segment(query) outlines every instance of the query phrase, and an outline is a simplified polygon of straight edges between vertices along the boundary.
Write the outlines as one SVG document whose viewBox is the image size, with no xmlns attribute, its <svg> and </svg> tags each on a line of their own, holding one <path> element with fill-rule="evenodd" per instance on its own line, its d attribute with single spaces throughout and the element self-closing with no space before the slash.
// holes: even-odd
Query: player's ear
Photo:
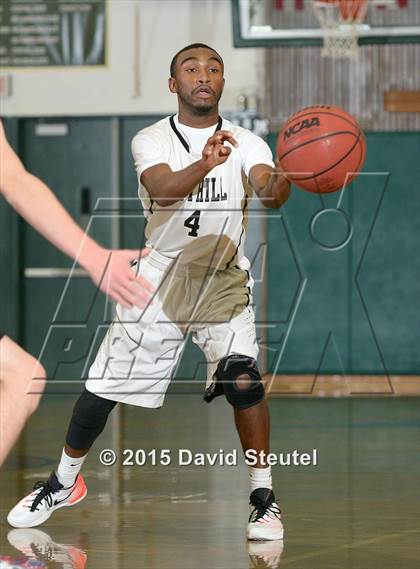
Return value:
<svg viewBox="0 0 420 569">
<path fill-rule="evenodd" d="M 177 89 L 176 80 L 174 77 L 170 77 L 168 81 L 168 84 L 170 92 L 175 93 L 177 93 Z"/>
</svg>

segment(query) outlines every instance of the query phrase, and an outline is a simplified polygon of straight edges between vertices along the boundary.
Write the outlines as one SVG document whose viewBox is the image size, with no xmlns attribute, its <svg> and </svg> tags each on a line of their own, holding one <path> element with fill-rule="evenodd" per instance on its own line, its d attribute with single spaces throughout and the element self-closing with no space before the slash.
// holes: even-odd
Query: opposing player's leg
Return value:
<svg viewBox="0 0 420 569">
<path fill-rule="evenodd" d="M 34 358 L 7 336 L 0 334 L 0 454 L 0 465 L 2 464 L 16 441 L 29 416 L 34 412 L 37 407 L 43 392 L 46 380 L 46 375 L 43 366 Z"/>
<path fill-rule="evenodd" d="M 264 390 L 256 360 L 258 354 L 253 313 L 247 306 L 243 312 L 226 324 L 211 326 L 197 334 L 197 342 L 206 354 L 209 364 L 208 384 L 204 398 L 208 402 L 220 395 L 224 395 L 233 408 L 236 425 L 244 453 L 249 450 L 253 450 L 257 458 L 255 466 L 249 466 L 251 494 L 250 499 L 251 512 L 247 529 L 247 538 L 254 540 L 278 540 L 283 538 L 283 528 L 281 520 L 281 513 L 272 490 L 271 469 L 260 456 L 265 457 L 269 451 L 269 413 Z M 216 353 L 219 361 L 213 361 Z"/>
</svg>

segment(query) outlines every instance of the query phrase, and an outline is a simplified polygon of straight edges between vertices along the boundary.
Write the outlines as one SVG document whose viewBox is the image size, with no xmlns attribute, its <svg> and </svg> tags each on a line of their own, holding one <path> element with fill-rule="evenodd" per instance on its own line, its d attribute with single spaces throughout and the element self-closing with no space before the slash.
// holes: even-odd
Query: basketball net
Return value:
<svg viewBox="0 0 420 569">
<path fill-rule="evenodd" d="M 359 54 L 359 49 L 358 40 L 360 27 L 364 20 L 367 12 L 368 4 L 368 0 L 313 0 L 312 3 L 317 17 L 323 31 L 323 44 L 322 55 L 337 58 L 348 58 L 357 59 Z"/>
</svg>

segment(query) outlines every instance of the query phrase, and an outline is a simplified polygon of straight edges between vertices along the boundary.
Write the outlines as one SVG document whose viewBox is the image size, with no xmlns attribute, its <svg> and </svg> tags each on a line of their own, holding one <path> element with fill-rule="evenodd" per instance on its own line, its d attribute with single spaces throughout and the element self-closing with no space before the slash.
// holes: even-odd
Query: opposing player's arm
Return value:
<svg viewBox="0 0 420 569">
<path fill-rule="evenodd" d="M 278 165 L 274 168 L 266 164 L 256 164 L 250 169 L 248 179 L 250 184 L 265 207 L 272 208 L 279 208 L 286 202 L 290 194 L 290 183 Z"/>
<path fill-rule="evenodd" d="M 206 176 L 215 167 L 226 162 L 232 150 L 225 142 L 229 143 L 236 148 L 238 145 L 231 132 L 221 130 L 216 132 L 213 136 L 209 138 L 203 150 L 201 159 L 193 163 L 184 169 L 177 171 L 173 171 L 168 164 L 164 163 L 156 164 L 144 170 L 141 175 L 141 182 L 147 190 L 151 198 L 161 206 L 169 206 L 186 197 Z"/>
<path fill-rule="evenodd" d="M 27 171 L 7 141 L 1 121 L 0 122 L 0 191 L 13 208 L 30 224 L 61 251 L 79 262 L 87 271 L 95 284 L 105 293 L 125 306 L 136 304 L 144 308 L 150 298 L 153 288 L 143 277 L 137 277 L 130 267 L 130 261 L 139 257 L 139 250 L 109 250 L 102 247 L 92 239 L 88 237 L 67 212 L 47 185 Z"/>
</svg>

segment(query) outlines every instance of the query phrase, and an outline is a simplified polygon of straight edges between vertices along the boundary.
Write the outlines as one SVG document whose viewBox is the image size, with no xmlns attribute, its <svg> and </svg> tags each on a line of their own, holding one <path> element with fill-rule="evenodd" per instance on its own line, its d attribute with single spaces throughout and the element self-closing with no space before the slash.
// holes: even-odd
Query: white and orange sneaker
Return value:
<svg viewBox="0 0 420 569">
<path fill-rule="evenodd" d="M 275 497 L 273 491 L 267 488 L 258 488 L 250 494 L 250 502 L 251 512 L 247 529 L 247 539 L 252 540 L 282 540 L 284 533 L 283 526 L 281 520 L 281 510 L 275 502 Z"/>
<path fill-rule="evenodd" d="M 59 482 L 54 471 L 46 482 L 42 481 L 38 482 L 34 485 L 34 491 L 19 502 L 10 512 L 7 518 L 8 523 L 12 526 L 18 528 L 27 528 L 37 526 L 45 522 L 56 509 L 66 506 L 73 506 L 85 498 L 87 491 L 83 477 L 79 473 L 72 487 L 65 488 Z"/>
</svg>

